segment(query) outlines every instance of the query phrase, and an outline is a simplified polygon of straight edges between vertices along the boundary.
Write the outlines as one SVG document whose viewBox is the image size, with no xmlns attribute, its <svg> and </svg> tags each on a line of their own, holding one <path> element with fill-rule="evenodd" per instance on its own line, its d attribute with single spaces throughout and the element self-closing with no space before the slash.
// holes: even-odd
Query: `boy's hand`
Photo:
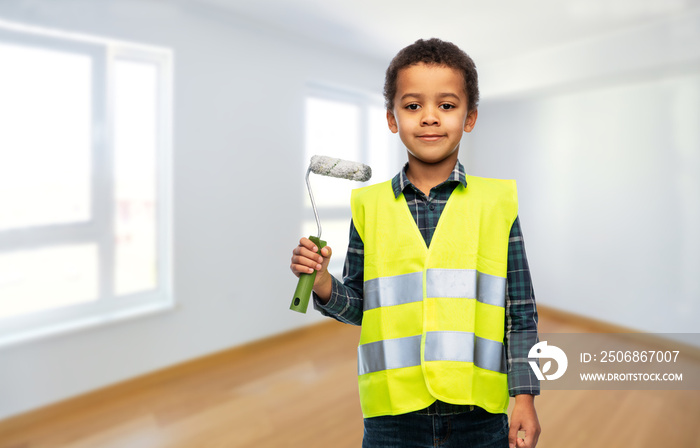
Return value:
<svg viewBox="0 0 700 448">
<path fill-rule="evenodd" d="M 331 277 L 327 270 L 332 253 L 331 247 L 327 246 L 321 249 L 321 254 L 317 254 L 318 248 L 309 238 L 302 237 L 299 244 L 293 251 L 290 267 L 295 276 L 299 277 L 301 273 L 308 274 L 317 271 L 313 289 L 319 297 L 324 304 L 329 300 L 331 293 Z"/>
<path fill-rule="evenodd" d="M 510 420 L 509 441 L 509 448 L 534 448 L 538 440 L 541 430 L 534 406 L 534 395 L 521 394 L 515 396 L 515 405 L 512 412 Z M 525 434 L 525 439 L 518 438 L 518 431 L 523 431 Z"/>
</svg>

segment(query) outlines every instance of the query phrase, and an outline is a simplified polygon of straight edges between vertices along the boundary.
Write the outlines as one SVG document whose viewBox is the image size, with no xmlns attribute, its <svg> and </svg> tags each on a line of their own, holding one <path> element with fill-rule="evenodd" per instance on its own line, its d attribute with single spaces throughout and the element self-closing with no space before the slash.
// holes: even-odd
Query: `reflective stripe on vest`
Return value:
<svg viewBox="0 0 700 448">
<path fill-rule="evenodd" d="M 506 279 L 482 273 L 472 269 L 427 269 L 426 274 L 426 297 L 455 297 L 476 298 L 479 302 L 491 305 L 505 307 L 505 297 Z M 364 311 L 384 306 L 390 306 L 422 301 L 422 272 L 418 272 L 392 277 L 384 277 L 368 280 L 364 286 Z"/>
<path fill-rule="evenodd" d="M 480 368 L 506 374 L 506 363 L 503 344 L 498 342 L 474 336 L 474 333 L 445 331 L 443 332 L 426 332 L 425 347 L 425 361 L 451 361 L 473 363 Z M 422 336 L 418 335 L 409 337 L 383 340 L 358 346 L 358 375 L 387 370 L 421 365 L 420 349 Z"/>
</svg>

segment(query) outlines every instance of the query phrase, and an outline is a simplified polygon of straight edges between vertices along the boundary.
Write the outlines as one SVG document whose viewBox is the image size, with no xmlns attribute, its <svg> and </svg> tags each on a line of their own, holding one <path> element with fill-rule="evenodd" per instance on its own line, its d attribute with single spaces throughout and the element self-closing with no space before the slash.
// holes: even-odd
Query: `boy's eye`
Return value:
<svg viewBox="0 0 700 448">
<path fill-rule="evenodd" d="M 406 109 L 411 110 L 418 110 L 420 106 L 417 104 L 410 104 L 406 106 Z"/>
<path fill-rule="evenodd" d="M 446 110 L 449 110 L 454 108 L 456 106 L 449 104 L 444 104 L 440 106 L 440 107 Z"/>
</svg>

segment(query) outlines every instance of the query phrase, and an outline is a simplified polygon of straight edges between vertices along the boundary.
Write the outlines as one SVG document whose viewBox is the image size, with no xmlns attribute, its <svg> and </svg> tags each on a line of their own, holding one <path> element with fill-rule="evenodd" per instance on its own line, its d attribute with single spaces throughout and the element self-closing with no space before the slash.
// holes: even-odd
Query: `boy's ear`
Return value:
<svg viewBox="0 0 700 448">
<path fill-rule="evenodd" d="M 397 133 L 398 131 L 397 121 L 392 111 L 388 110 L 387 111 L 387 118 L 388 126 L 392 133 Z"/>
<path fill-rule="evenodd" d="M 473 129 L 475 125 L 477 118 L 478 114 L 478 110 L 474 109 L 468 113 L 466 121 L 465 120 L 464 132 L 471 132 Z"/>
</svg>

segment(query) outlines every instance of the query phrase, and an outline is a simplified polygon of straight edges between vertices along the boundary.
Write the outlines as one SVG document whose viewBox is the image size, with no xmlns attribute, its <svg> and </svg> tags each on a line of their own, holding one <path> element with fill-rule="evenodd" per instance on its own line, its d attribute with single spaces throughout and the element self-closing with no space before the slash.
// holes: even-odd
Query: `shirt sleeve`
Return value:
<svg viewBox="0 0 700 448">
<path fill-rule="evenodd" d="M 511 229 L 508 250 L 508 265 L 506 295 L 506 321 L 505 342 L 507 358 L 509 396 L 520 394 L 539 395 L 540 391 L 539 381 L 531 369 L 527 361 L 529 349 L 537 342 L 537 328 L 538 318 L 533 288 L 521 230 L 518 216 Z"/>
<path fill-rule="evenodd" d="M 341 322 L 361 326 L 363 314 L 364 261 L 364 244 L 351 219 L 348 250 L 343 271 L 343 282 L 332 276 L 332 284 L 331 295 L 328 302 L 324 305 L 320 303 L 318 296 L 314 292 L 314 307 L 324 315 L 329 316 Z"/>
</svg>

